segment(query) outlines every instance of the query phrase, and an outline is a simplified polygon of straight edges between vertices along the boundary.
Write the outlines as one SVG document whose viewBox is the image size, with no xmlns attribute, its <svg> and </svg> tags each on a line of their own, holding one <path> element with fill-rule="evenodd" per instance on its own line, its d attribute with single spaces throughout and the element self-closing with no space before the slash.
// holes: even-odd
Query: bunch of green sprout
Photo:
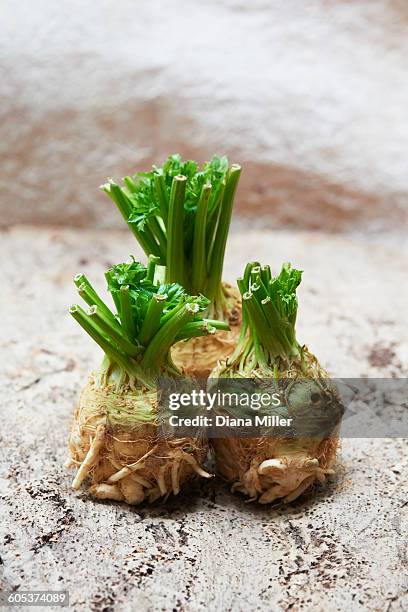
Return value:
<svg viewBox="0 0 408 612">
<path fill-rule="evenodd" d="M 141 172 L 124 178 L 122 187 L 112 180 L 101 187 L 115 203 L 126 222 L 146 254 L 156 256 L 161 265 L 166 265 L 166 283 L 176 282 L 182 285 L 188 293 L 205 295 L 209 300 L 208 316 L 227 321 L 228 307 L 222 283 L 222 274 L 225 251 L 235 194 L 241 171 L 238 165 L 229 166 L 227 158 L 215 156 L 200 169 L 197 163 L 190 160 L 184 162 L 178 154 L 170 156 L 161 167 L 154 166 L 150 172 Z"/>
<path fill-rule="evenodd" d="M 257 261 L 247 264 L 243 277 L 236 281 L 242 297 L 243 309 L 243 319 L 240 337 L 236 349 L 222 368 L 226 372 L 236 373 L 244 377 L 249 377 L 255 374 L 261 376 L 277 375 L 279 368 L 283 365 L 287 366 L 291 361 L 302 358 L 302 348 L 296 338 L 295 328 L 298 305 L 296 290 L 301 281 L 302 272 L 293 268 L 288 264 L 284 264 L 279 275 L 273 278 L 269 266 L 261 266 Z"/>
<path fill-rule="evenodd" d="M 115 314 L 99 296 L 85 275 L 79 274 L 74 278 L 79 294 L 90 307 L 87 313 L 80 305 L 71 306 L 70 313 L 105 353 L 105 365 L 102 372 L 105 377 L 114 364 L 117 379 L 121 381 L 127 380 L 150 387 L 154 386 L 156 378 L 164 373 L 179 374 L 171 360 L 170 349 L 175 342 L 182 340 L 214 333 L 217 329 L 228 330 L 228 325 L 220 321 L 203 319 L 202 314 L 207 308 L 209 301 L 203 296 L 190 296 L 180 284 L 174 282 L 159 284 L 155 284 L 155 273 L 158 260 L 151 256 L 147 267 L 135 261 L 116 265 L 109 269 L 106 274 L 108 289 L 112 296 L 116 310 Z"/>
</svg>

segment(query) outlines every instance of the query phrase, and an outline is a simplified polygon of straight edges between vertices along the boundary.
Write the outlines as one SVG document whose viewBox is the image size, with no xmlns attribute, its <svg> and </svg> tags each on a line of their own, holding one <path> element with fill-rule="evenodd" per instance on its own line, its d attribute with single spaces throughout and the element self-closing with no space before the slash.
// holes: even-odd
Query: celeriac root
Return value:
<svg viewBox="0 0 408 612">
<path fill-rule="evenodd" d="M 123 501 L 133 505 L 146 501 L 151 502 L 172 493 L 176 495 L 180 492 L 182 485 L 197 475 L 207 478 L 212 476 L 201 467 L 207 452 L 207 442 L 201 438 L 188 438 L 168 439 L 157 436 L 157 428 L 155 423 L 138 424 L 125 419 L 127 407 L 122 397 L 121 412 L 117 412 L 116 407 L 114 421 L 110 409 L 113 394 L 112 390 L 99 388 L 92 378 L 81 396 L 79 407 L 75 412 L 69 444 L 71 465 L 80 466 L 72 484 L 73 488 L 78 489 L 85 481 L 89 482 L 88 492 L 96 498 Z"/>
<path fill-rule="evenodd" d="M 328 438 L 314 444 L 310 441 L 302 440 L 302 448 L 287 451 L 288 441 L 275 438 L 238 439 L 234 438 L 213 440 L 218 472 L 227 480 L 232 483 L 232 489 L 248 495 L 251 501 L 257 500 L 260 504 L 267 504 L 281 498 L 285 504 L 293 501 L 316 482 L 325 483 L 326 475 L 334 473 L 333 466 L 338 445 L 338 437 L 335 433 L 332 438 Z"/>
<path fill-rule="evenodd" d="M 217 333 L 191 339 L 187 341 L 181 341 L 174 345 L 171 352 L 172 358 L 176 366 L 187 375 L 199 378 L 207 378 L 210 373 L 217 363 L 226 359 L 235 349 L 241 329 L 242 317 L 242 310 L 240 296 L 239 292 L 228 284 L 223 282 L 223 287 L 227 301 L 227 307 L 226 318 L 231 331 L 217 331 Z"/>
<path fill-rule="evenodd" d="M 287 383 L 283 385 L 285 405 L 291 415 L 299 419 L 301 435 L 289 438 L 261 436 L 256 438 L 221 438 L 212 440 L 218 473 L 232 484 L 233 489 L 247 495 L 250 501 L 256 500 L 263 505 L 281 499 L 286 503 L 291 502 L 312 486 L 315 482 L 324 483 L 327 475 L 335 473 L 332 468 L 336 459 L 336 452 L 339 445 L 339 431 L 343 407 L 337 389 L 330 381 L 328 374 L 320 365 L 317 358 L 303 345 L 301 362 L 297 358 L 287 361 L 281 361 L 279 365 L 279 379 Z M 215 376 L 225 375 L 227 368 L 222 363 Z M 318 402 L 311 397 L 318 394 Z M 263 379 L 263 373 L 259 372 L 259 379 Z"/>
</svg>

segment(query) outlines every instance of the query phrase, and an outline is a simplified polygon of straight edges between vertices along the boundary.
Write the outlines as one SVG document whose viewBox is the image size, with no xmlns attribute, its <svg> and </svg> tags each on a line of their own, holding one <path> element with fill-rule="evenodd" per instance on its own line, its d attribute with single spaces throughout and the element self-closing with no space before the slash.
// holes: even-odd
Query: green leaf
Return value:
<svg viewBox="0 0 408 612">
<path fill-rule="evenodd" d="M 120 369 L 144 384 L 154 375 L 160 375 L 166 367 L 174 376 L 174 368 L 169 355 L 169 350 L 181 335 L 183 339 L 214 333 L 216 329 L 226 329 L 225 324 L 203 320 L 203 312 L 208 308 L 209 300 L 202 295 L 190 296 L 179 283 L 154 284 L 153 280 L 155 273 L 156 259 L 151 256 L 148 267 L 134 260 L 112 266 L 105 274 L 109 291 L 112 295 L 118 313 L 111 312 L 98 295 L 88 280 L 84 275 L 77 275 L 74 280 L 81 296 L 91 307 L 87 314 L 78 306 L 73 307 L 70 312 L 83 328 L 104 351 L 109 363 L 115 363 Z M 184 327 L 189 322 L 195 325 Z"/>
<path fill-rule="evenodd" d="M 183 160 L 179 154 L 173 154 L 160 166 L 153 166 L 150 172 L 137 172 L 133 177 L 124 177 L 124 187 L 120 188 L 112 182 L 104 186 L 104 190 L 112 197 L 146 254 L 151 254 L 160 257 L 160 263 L 168 267 L 168 279 L 182 284 L 189 293 L 197 292 L 206 293 L 209 284 L 214 295 L 221 296 L 221 276 L 226 237 L 228 233 L 231 215 L 222 213 L 225 186 L 230 173 L 227 156 L 214 156 L 201 167 L 194 160 Z M 181 176 L 186 178 L 183 198 L 179 198 L 177 207 L 170 207 L 173 180 Z M 199 217 L 204 226 L 200 231 L 196 221 L 204 185 L 210 185 L 210 194 L 206 203 L 207 215 L 203 214 L 202 206 Z M 212 266 L 213 253 L 218 255 Z M 174 208 L 178 210 L 175 218 Z"/>
</svg>

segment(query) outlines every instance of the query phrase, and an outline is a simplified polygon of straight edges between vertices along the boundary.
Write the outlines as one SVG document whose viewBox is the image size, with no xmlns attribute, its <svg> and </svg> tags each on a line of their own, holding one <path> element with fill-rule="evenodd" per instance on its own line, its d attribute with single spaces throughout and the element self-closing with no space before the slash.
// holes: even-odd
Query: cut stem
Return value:
<svg viewBox="0 0 408 612">
<path fill-rule="evenodd" d="M 133 316 L 129 290 L 129 286 L 127 285 L 125 286 L 121 286 L 120 291 L 120 317 L 123 329 L 124 329 L 130 341 L 134 342 L 136 333 L 135 325 Z"/>
<path fill-rule="evenodd" d="M 203 319 L 205 320 L 187 323 L 180 331 L 176 338 L 177 341 L 194 337 L 198 337 L 210 334 L 214 334 L 218 330 L 226 331 L 230 331 L 229 325 L 223 321 L 215 320 Z"/>
<path fill-rule="evenodd" d="M 115 316 L 112 312 L 108 307 L 98 295 L 87 278 L 84 274 L 77 274 L 74 278 L 74 282 L 78 289 L 79 294 L 89 306 L 96 305 L 112 322 L 114 324 L 119 328 L 119 324 Z"/>
<path fill-rule="evenodd" d="M 203 330 L 204 334 L 207 330 L 208 326 L 210 326 L 217 330 L 227 331 L 231 330 L 230 329 L 229 325 L 222 321 L 205 319 L 201 321 L 196 321 L 188 323 L 184 326 L 180 333 L 181 333 L 187 337 L 190 333 L 194 333 L 194 336 L 199 330 Z"/>
<path fill-rule="evenodd" d="M 176 342 L 180 341 L 187 340 L 194 337 L 201 337 L 214 334 L 216 332 L 216 328 L 212 326 L 205 322 L 201 327 L 193 328 L 187 333 L 182 330 L 177 335 L 175 339 Z"/>
<path fill-rule="evenodd" d="M 219 187 L 219 191 L 216 198 L 216 202 L 211 207 L 208 211 L 207 218 L 207 252 L 206 256 L 207 270 L 211 270 L 211 265 L 214 249 L 218 225 L 221 212 L 223 196 L 225 191 L 226 183 L 225 178 Z"/>
<path fill-rule="evenodd" d="M 272 349 L 270 340 L 271 334 L 271 330 L 262 310 L 253 293 L 247 291 L 243 296 L 243 302 L 247 308 L 252 325 L 254 335 L 261 339 L 264 346 Z"/>
<path fill-rule="evenodd" d="M 187 303 L 164 324 L 155 335 L 147 347 L 141 363 L 142 367 L 149 371 L 158 371 L 164 361 L 167 357 L 167 353 L 174 342 L 176 337 L 187 322 L 198 312 L 199 308 L 197 304 L 193 304 Z"/>
<path fill-rule="evenodd" d="M 222 201 L 220 215 L 217 227 L 216 235 L 214 241 L 214 250 L 211 258 L 210 275 L 207 291 L 207 297 L 213 300 L 218 293 L 221 285 L 223 267 L 226 245 L 231 219 L 234 198 L 241 172 L 241 166 L 233 164 L 228 173 L 225 189 Z"/>
<path fill-rule="evenodd" d="M 157 332 L 160 326 L 160 319 L 167 296 L 165 295 L 159 295 L 155 294 L 151 299 L 148 306 L 146 315 L 139 335 L 140 343 L 146 346 Z"/>
<path fill-rule="evenodd" d="M 108 337 L 112 341 L 126 354 L 133 357 L 141 353 L 141 347 L 134 344 L 124 337 L 122 330 L 118 331 L 115 327 L 112 326 L 108 318 L 105 317 L 104 313 L 99 310 L 97 306 L 92 306 L 89 310 L 88 315 L 96 324 Z"/>
<path fill-rule="evenodd" d="M 194 293 L 198 293 L 202 292 L 205 285 L 207 274 L 206 249 L 206 227 L 208 206 L 212 191 L 210 183 L 203 186 L 197 209 L 194 226 L 193 248 L 192 259 L 192 289 Z"/>
<path fill-rule="evenodd" d="M 154 281 L 155 274 L 156 270 L 156 266 L 160 263 L 160 258 L 153 255 L 150 255 L 148 259 L 148 263 L 146 276 L 146 280 L 147 280 L 153 283 Z"/>
<path fill-rule="evenodd" d="M 170 283 L 174 282 L 178 282 L 185 287 L 184 245 L 184 202 L 187 177 L 179 175 L 173 178 L 170 196 L 168 220 L 167 235 L 166 282 Z"/>
<path fill-rule="evenodd" d="M 79 305 L 75 305 L 70 308 L 70 313 L 73 317 L 90 336 L 101 348 L 111 360 L 115 362 L 129 374 L 129 375 L 137 377 L 139 373 L 124 353 L 108 341 L 103 334 L 100 329 L 98 329 L 85 312 Z"/>
<path fill-rule="evenodd" d="M 148 219 L 147 224 L 152 234 L 158 243 L 158 249 L 160 253 L 160 262 L 163 266 L 166 264 L 167 250 L 167 239 L 165 234 L 157 218 L 156 217 L 152 217 Z"/>
<path fill-rule="evenodd" d="M 116 205 L 122 216 L 144 251 L 147 256 L 152 253 L 160 257 L 160 253 L 158 245 L 150 231 L 147 228 L 143 230 L 139 230 L 136 224 L 129 221 L 129 217 L 132 211 L 132 204 L 127 195 L 122 188 L 112 181 L 101 186 L 102 190 L 109 195 Z"/>
<path fill-rule="evenodd" d="M 164 178 L 162 174 L 155 174 L 154 179 L 155 188 L 160 209 L 161 214 L 165 225 L 167 225 L 168 217 L 168 211 L 169 205 L 167 193 Z"/>
<path fill-rule="evenodd" d="M 130 193 L 134 193 L 137 189 L 137 186 L 135 182 L 132 177 L 128 176 L 127 176 L 123 178 L 123 181 L 128 189 Z"/>
</svg>

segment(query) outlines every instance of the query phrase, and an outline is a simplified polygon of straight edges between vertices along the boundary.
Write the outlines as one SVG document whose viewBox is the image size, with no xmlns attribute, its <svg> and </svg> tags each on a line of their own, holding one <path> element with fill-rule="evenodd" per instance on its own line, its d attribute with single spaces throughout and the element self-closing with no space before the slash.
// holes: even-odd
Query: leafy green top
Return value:
<svg viewBox="0 0 408 612">
<path fill-rule="evenodd" d="M 245 375 L 257 370 L 264 374 L 271 373 L 280 359 L 287 361 L 300 355 L 300 346 L 296 338 L 295 327 L 298 305 L 296 291 L 301 281 L 302 272 L 292 268 L 290 264 L 284 264 L 278 276 L 272 277 L 269 266 L 262 266 L 257 262 L 247 264 L 243 278 L 238 279 L 237 283 L 243 300 L 243 324 L 240 339 L 234 353 L 228 361 L 227 367 L 237 368 Z"/>
<path fill-rule="evenodd" d="M 162 167 L 153 166 L 152 172 L 138 172 L 130 181 L 128 176 L 124 181 L 129 190 L 129 198 L 132 204 L 132 210 L 127 221 L 135 224 L 139 230 L 145 230 L 147 219 L 152 216 L 161 216 L 160 200 L 156 184 L 157 177 L 162 177 L 168 202 L 170 197 L 173 179 L 178 176 L 186 177 L 186 183 L 184 203 L 185 217 L 184 226 L 187 244 L 193 239 L 194 215 L 197 211 L 198 203 L 204 184 L 211 184 L 213 188 L 209 205 L 209 211 L 214 210 L 219 195 L 222 189 L 222 183 L 226 178 L 228 170 L 228 158 L 215 156 L 209 162 L 205 163 L 201 171 L 196 162 L 191 160 L 183 161 L 180 155 L 175 154 L 168 157 Z"/>
<path fill-rule="evenodd" d="M 123 178 L 123 187 L 111 180 L 101 187 L 111 197 L 147 255 L 155 255 L 161 264 L 166 266 L 166 281 L 180 283 L 191 293 L 203 293 L 209 297 L 212 311 L 221 317 L 225 306 L 221 284 L 221 279 L 226 242 L 228 234 L 234 197 L 241 169 L 235 165 L 229 167 L 227 157 L 215 156 L 201 168 L 192 160 L 183 161 L 180 155 L 174 154 L 169 157 L 161 167 L 154 166 L 150 172 L 142 172 Z"/>
<path fill-rule="evenodd" d="M 229 329 L 225 323 L 203 319 L 202 314 L 207 308 L 209 300 L 202 295 L 191 296 L 177 283 L 159 284 L 156 280 L 157 272 L 155 259 L 151 257 L 147 267 L 136 261 L 115 265 L 106 272 L 108 290 L 112 296 L 116 309 L 115 314 L 98 295 L 84 274 L 77 275 L 74 280 L 80 295 L 90 307 L 87 313 L 78 304 L 69 309 L 72 315 L 104 351 L 109 369 L 113 364 L 120 369 L 124 376 L 148 386 L 152 386 L 156 377 L 161 374 L 180 375 L 171 360 L 169 352 L 171 347 L 175 342 L 193 337 L 213 333 L 218 329 Z"/>
</svg>

